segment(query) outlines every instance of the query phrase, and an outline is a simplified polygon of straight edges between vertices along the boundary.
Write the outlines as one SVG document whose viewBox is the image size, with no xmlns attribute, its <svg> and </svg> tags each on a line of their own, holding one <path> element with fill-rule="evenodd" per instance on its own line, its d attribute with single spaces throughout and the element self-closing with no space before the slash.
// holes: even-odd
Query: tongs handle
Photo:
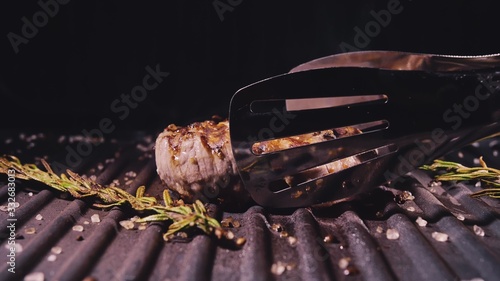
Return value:
<svg viewBox="0 0 500 281">
<path fill-rule="evenodd" d="M 492 54 L 467 56 L 417 53 L 393 51 L 359 51 L 355 52 L 343 53 L 322 57 L 294 67 L 290 72 L 296 72 L 321 68 L 344 67 L 365 67 L 392 70 L 419 70 L 431 72 L 463 71 L 498 67 L 500 64 L 500 53 Z"/>
</svg>

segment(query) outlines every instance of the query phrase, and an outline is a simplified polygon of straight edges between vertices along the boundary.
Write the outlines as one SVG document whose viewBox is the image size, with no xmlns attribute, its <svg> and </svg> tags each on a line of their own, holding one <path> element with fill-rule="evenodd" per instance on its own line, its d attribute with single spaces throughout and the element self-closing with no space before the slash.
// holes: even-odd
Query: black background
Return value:
<svg viewBox="0 0 500 281">
<path fill-rule="evenodd" d="M 369 13 L 387 9 L 387 1 L 370 2 L 366 1 L 273 1 L 251 0 L 189 1 L 113 1 L 71 0 L 60 8 L 28 43 L 19 45 L 19 53 L 15 53 L 8 37 L 9 31 L 21 36 L 22 16 L 32 20 L 34 14 L 42 9 L 36 1 L 10 1 L 2 4 L 0 22 L 1 71 L 0 75 L 1 129 L 31 128 L 38 129 L 51 128 L 77 130 L 96 128 L 102 118 L 110 118 L 118 129 L 160 129 L 171 123 L 181 125 L 206 119 L 213 115 L 227 116 L 230 98 L 239 88 L 262 79 L 289 71 L 294 66 L 319 57 L 343 52 L 339 46 L 343 42 L 354 46 L 355 26 L 363 29 L 374 17 Z M 391 22 L 361 50 L 391 50 L 462 55 L 474 55 L 500 52 L 498 10 L 495 1 L 433 1 L 401 0 L 402 12 L 392 16 Z M 121 121 L 110 105 L 123 94 L 129 94 L 133 87 L 141 84 L 148 65 L 154 68 L 157 64 L 170 75 Z M 220 16 L 214 6 L 214 2 L 234 5 Z"/>
</svg>

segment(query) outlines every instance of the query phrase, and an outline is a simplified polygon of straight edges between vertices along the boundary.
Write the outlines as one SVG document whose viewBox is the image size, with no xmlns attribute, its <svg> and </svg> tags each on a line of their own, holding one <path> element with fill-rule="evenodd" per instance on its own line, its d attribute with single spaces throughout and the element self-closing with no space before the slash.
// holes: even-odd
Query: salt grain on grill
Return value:
<svg viewBox="0 0 500 281">
<path fill-rule="evenodd" d="M 377 226 L 376 228 L 376 232 L 381 234 L 382 232 L 383 234 L 383 228 L 381 226 Z"/>
<path fill-rule="evenodd" d="M 475 185 L 475 187 L 481 187 L 481 181 L 478 181 Z"/>
<path fill-rule="evenodd" d="M 98 163 L 97 168 L 98 170 L 102 170 L 104 167 L 105 166 L 101 163 Z"/>
<path fill-rule="evenodd" d="M 137 176 L 136 172 L 132 171 L 130 171 L 126 173 L 125 176 L 133 178 Z"/>
<path fill-rule="evenodd" d="M 346 269 L 349 265 L 351 261 L 351 258 L 347 257 L 343 257 L 345 258 L 341 258 L 338 263 L 338 267 L 341 269 Z"/>
<path fill-rule="evenodd" d="M 293 236 L 288 236 L 287 241 L 288 239 L 288 243 L 292 246 L 295 246 L 297 243 L 297 238 Z"/>
<path fill-rule="evenodd" d="M 395 229 L 389 228 L 391 229 L 387 229 L 386 234 L 387 239 L 394 240 L 399 238 L 399 232 Z"/>
<path fill-rule="evenodd" d="M 413 212 L 415 211 L 415 208 L 411 206 L 407 208 L 408 211 Z"/>
<path fill-rule="evenodd" d="M 100 219 L 99 214 L 93 214 L 91 217 L 91 222 L 94 223 L 99 223 L 100 221 Z"/>
<path fill-rule="evenodd" d="M 461 221 L 464 221 L 465 219 L 465 218 L 462 214 L 458 214 L 457 216 L 456 214 L 456 218 Z"/>
<path fill-rule="evenodd" d="M 41 219 L 42 221 L 43 217 L 41 214 L 37 214 L 35 218 L 35 219 L 40 221 Z"/>
<path fill-rule="evenodd" d="M 474 225 L 473 228 L 474 233 L 479 236 L 483 237 L 485 234 L 484 230 L 480 227 L 476 225 Z"/>
<path fill-rule="evenodd" d="M 72 227 L 73 232 L 74 231 L 81 232 L 84 230 L 84 227 L 81 225 L 76 225 Z"/>
<path fill-rule="evenodd" d="M 18 253 L 22 252 L 23 250 L 23 246 L 19 243 L 15 243 L 14 245 L 10 245 L 6 244 L 5 245 L 4 247 L 9 250 L 10 250 L 11 247 L 14 247 L 15 248 L 15 252 Z"/>
<path fill-rule="evenodd" d="M 58 246 L 55 246 L 51 248 L 51 252 L 54 254 L 58 254 L 62 253 L 62 247 Z"/>
<path fill-rule="evenodd" d="M 440 242 L 444 242 L 448 241 L 448 235 L 444 233 L 438 232 L 433 232 L 431 235 L 435 240 Z"/>
<path fill-rule="evenodd" d="M 56 261 L 57 257 L 56 255 L 52 254 L 48 256 L 47 259 L 47 260 L 51 262 Z"/>
<path fill-rule="evenodd" d="M 235 238 L 233 237 L 235 237 L 233 232 L 229 231 L 225 232 L 225 235 L 226 239 L 231 240 Z"/>
<path fill-rule="evenodd" d="M 333 240 L 331 235 L 325 235 L 323 239 L 323 242 L 326 243 L 331 243 Z"/>
<path fill-rule="evenodd" d="M 128 220 L 124 220 L 119 222 L 121 226 L 125 228 L 126 229 L 133 229 L 135 225 L 134 224 L 132 221 Z"/>
<path fill-rule="evenodd" d="M 416 222 L 419 226 L 424 227 L 427 225 L 427 221 L 423 219 L 419 216 L 416 220 Z"/>
<path fill-rule="evenodd" d="M 23 280 L 26 281 L 44 281 L 45 279 L 44 273 L 42 272 L 34 272 L 26 275 Z"/>
<path fill-rule="evenodd" d="M 30 196 L 33 196 L 33 192 L 29 192 L 28 195 L 28 196 L 32 197 Z"/>
<path fill-rule="evenodd" d="M 283 274 L 286 269 L 286 264 L 280 261 L 279 261 L 276 263 L 272 264 L 271 271 L 272 273 L 276 275 L 280 275 Z"/>
<path fill-rule="evenodd" d="M 88 221 L 84 221 L 83 224 L 86 225 L 90 224 L 90 222 Z"/>
<path fill-rule="evenodd" d="M 440 181 L 432 180 L 429 184 L 428 186 L 430 187 L 441 186 L 442 184 Z"/>
</svg>

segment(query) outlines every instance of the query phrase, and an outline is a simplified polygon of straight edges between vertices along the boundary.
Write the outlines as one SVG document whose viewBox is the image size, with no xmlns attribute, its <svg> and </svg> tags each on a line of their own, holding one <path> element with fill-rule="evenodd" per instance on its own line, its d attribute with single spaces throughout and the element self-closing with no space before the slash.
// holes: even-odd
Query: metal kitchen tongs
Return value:
<svg viewBox="0 0 500 281">
<path fill-rule="evenodd" d="M 323 57 L 298 66 L 288 73 L 269 78 L 242 88 L 231 99 L 229 117 L 231 144 L 241 178 L 256 203 L 266 207 L 283 208 L 330 204 L 351 199 L 380 184 L 397 181 L 405 174 L 445 154 L 478 140 L 498 134 L 500 130 L 500 54 L 477 56 L 454 56 L 384 51 L 362 51 Z M 357 127 L 363 133 L 355 135 L 269 153 L 255 152 L 251 147 L 257 142 L 348 126 Z M 340 161 L 342 169 L 330 169 L 334 161 Z M 323 171 L 319 175 L 310 171 Z"/>
</svg>

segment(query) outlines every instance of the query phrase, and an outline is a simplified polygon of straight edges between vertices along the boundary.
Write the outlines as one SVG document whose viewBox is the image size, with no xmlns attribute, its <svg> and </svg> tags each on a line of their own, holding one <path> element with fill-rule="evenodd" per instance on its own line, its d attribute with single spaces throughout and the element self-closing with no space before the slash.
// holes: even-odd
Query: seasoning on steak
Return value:
<svg viewBox="0 0 500 281">
<path fill-rule="evenodd" d="M 238 209 L 251 202 L 251 197 L 244 187 L 239 177 L 236 164 L 232 152 L 229 131 L 229 123 L 226 119 L 221 121 L 213 119 L 201 122 L 197 122 L 181 127 L 172 124 L 168 126 L 158 135 L 155 145 L 155 157 L 158 175 L 168 188 L 178 194 L 184 201 L 191 202 L 197 199 L 207 202 L 222 201 L 222 205 Z M 360 133 L 358 129 L 350 127 L 328 130 L 297 136 L 259 142 L 253 146 L 253 153 L 260 154 L 322 141 Z M 334 162 L 328 169 L 341 169 L 345 166 L 341 161 Z M 353 159 L 347 159 L 347 165 L 351 165 Z"/>
</svg>

